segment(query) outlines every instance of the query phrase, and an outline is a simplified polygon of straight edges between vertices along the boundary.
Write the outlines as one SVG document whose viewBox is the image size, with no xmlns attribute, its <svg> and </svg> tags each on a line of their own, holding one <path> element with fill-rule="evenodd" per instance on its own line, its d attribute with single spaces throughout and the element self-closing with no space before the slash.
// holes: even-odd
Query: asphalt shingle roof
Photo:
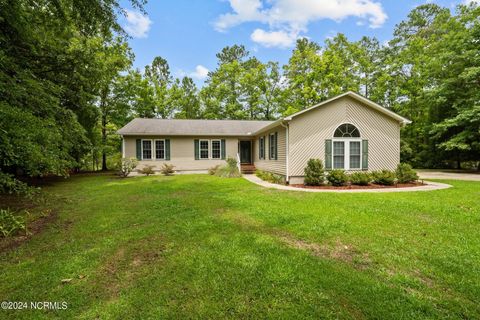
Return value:
<svg viewBox="0 0 480 320">
<path fill-rule="evenodd" d="M 125 135 L 172 135 L 195 136 L 246 136 L 250 135 L 274 122 L 274 121 L 233 120 L 194 120 L 172 119 L 154 119 L 136 118 L 130 122 L 118 131 L 118 134 Z"/>
</svg>

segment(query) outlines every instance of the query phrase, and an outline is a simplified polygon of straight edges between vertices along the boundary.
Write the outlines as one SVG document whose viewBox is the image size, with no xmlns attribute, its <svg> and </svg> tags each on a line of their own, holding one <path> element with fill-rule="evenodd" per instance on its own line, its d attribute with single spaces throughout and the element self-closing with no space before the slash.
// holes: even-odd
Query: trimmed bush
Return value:
<svg viewBox="0 0 480 320">
<path fill-rule="evenodd" d="M 384 185 L 393 185 L 395 182 L 395 173 L 392 171 L 384 169 L 385 170 L 371 172 L 373 173 L 372 174 L 373 182 L 377 184 Z"/>
<path fill-rule="evenodd" d="M 236 177 L 240 177 L 241 175 L 238 169 L 237 165 L 237 161 L 233 158 L 227 158 L 226 161 L 226 165 L 218 168 L 217 169 L 215 173 L 216 176 L 223 177 L 231 178 Z"/>
<path fill-rule="evenodd" d="M 370 174 L 366 172 L 355 172 L 350 175 L 350 182 L 354 185 L 358 185 L 365 186 L 369 184 L 371 182 L 372 178 Z"/>
<path fill-rule="evenodd" d="M 329 181 L 331 185 L 336 186 L 341 186 L 345 185 L 348 180 L 348 177 L 344 170 L 330 170 L 327 176 L 327 180 Z"/>
<path fill-rule="evenodd" d="M 135 168 L 138 164 L 138 160 L 135 158 L 122 158 L 121 161 L 120 165 L 120 169 L 118 173 L 120 177 L 126 178 Z"/>
<path fill-rule="evenodd" d="M 143 168 L 138 170 L 139 173 L 144 174 L 147 176 L 148 176 L 155 173 L 153 169 L 155 167 L 151 165 L 148 165 L 144 167 Z"/>
<path fill-rule="evenodd" d="M 172 168 L 176 167 L 170 164 L 164 163 L 162 167 L 161 166 L 160 171 L 163 175 L 168 176 L 170 176 L 174 174 L 175 170 Z"/>
<path fill-rule="evenodd" d="M 399 183 L 407 183 L 416 181 L 419 178 L 415 170 L 412 169 L 411 165 L 404 163 L 399 163 L 395 171 L 396 177 Z"/>
<path fill-rule="evenodd" d="M 325 179 L 324 171 L 324 167 L 322 161 L 319 159 L 309 159 L 307 163 L 307 167 L 304 170 L 305 176 L 304 181 L 305 185 L 317 186 L 323 184 Z"/>
<path fill-rule="evenodd" d="M 21 231 L 26 231 L 26 222 L 24 217 L 15 213 L 8 209 L 0 209 L 0 237 L 8 237 L 12 236 Z"/>
</svg>

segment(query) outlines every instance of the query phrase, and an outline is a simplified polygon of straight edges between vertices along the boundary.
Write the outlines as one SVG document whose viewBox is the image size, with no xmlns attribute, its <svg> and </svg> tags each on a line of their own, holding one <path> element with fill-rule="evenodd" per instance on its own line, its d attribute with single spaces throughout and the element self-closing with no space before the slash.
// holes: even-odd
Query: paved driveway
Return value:
<svg viewBox="0 0 480 320">
<path fill-rule="evenodd" d="M 480 173 L 463 173 L 452 171 L 432 171 L 428 170 L 428 171 L 417 170 L 418 173 L 421 179 L 444 179 L 461 180 L 480 181 Z"/>
</svg>

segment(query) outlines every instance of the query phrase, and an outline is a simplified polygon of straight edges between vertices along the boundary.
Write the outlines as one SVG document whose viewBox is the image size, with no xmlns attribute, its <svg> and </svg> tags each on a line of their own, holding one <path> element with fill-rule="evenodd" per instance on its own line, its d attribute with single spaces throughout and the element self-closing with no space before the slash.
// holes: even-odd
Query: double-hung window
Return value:
<svg viewBox="0 0 480 320">
<path fill-rule="evenodd" d="M 221 140 L 211 140 L 211 158 L 214 159 L 221 159 Z"/>
<path fill-rule="evenodd" d="M 200 159 L 209 159 L 209 140 L 200 140 L 199 143 L 199 155 Z"/>
<path fill-rule="evenodd" d="M 349 141 L 349 169 L 361 169 L 361 142 L 359 141 Z"/>
<path fill-rule="evenodd" d="M 155 158 L 158 159 L 165 159 L 165 140 L 155 140 Z"/>
<path fill-rule="evenodd" d="M 151 160 L 152 158 L 152 140 L 142 140 L 142 160 Z"/>
<path fill-rule="evenodd" d="M 334 141 L 333 144 L 333 168 L 336 169 L 344 169 L 345 167 L 345 142 L 343 141 Z"/>
</svg>

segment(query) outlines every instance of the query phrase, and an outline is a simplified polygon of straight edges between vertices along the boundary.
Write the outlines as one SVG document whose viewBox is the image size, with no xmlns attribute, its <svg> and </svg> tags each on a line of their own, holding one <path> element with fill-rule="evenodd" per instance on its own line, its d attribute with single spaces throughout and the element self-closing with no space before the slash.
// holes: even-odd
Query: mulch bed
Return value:
<svg viewBox="0 0 480 320">
<path fill-rule="evenodd" d="M 426 185 L 420 182 L 416 182 L 414 183 L 401 183 L 393 185 L 388 186 L 386 185 L 370 184 L 367 186 L 352 185 L 340 186 L 323 185 L 319 186 L 309 186 L 302 184 L 290 184 L 289 186 L 300 188 L 311 189 L 330 189 L 339 190 L 362 189 L 372 189 L 395 188 L 404 188 L 421 186 Z"/>
</svg>

